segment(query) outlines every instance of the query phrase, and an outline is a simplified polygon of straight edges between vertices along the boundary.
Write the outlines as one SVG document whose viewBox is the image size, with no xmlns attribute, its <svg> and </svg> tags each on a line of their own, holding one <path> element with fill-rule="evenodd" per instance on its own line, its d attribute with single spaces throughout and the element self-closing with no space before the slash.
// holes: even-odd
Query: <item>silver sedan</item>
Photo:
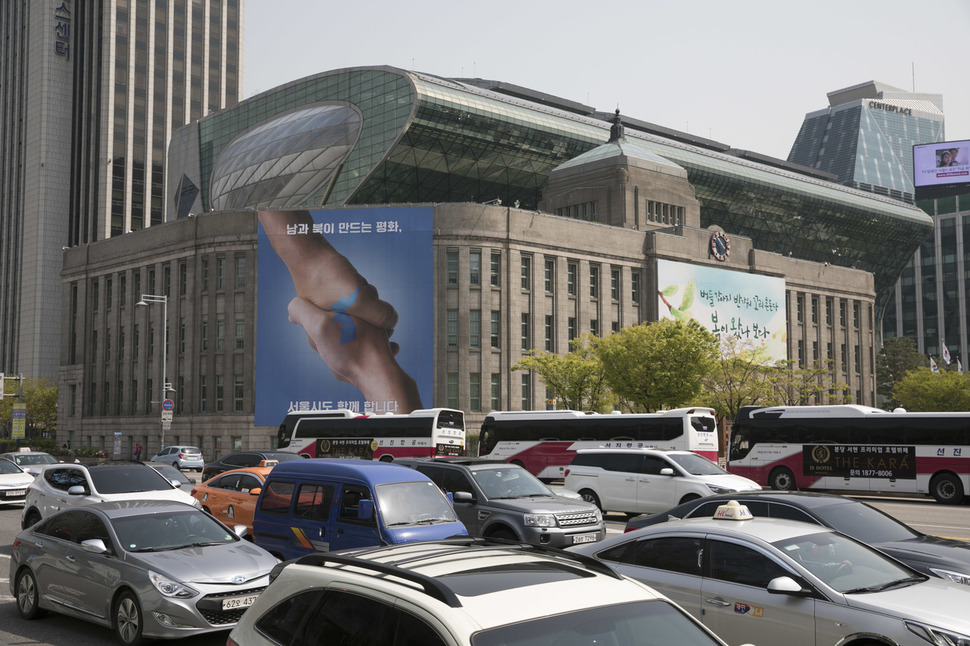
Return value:
<svg viewBox="0 0 970 646">
<path fill-rule="evenodd" d="M 204 512 L 182 503 L 143 500 L 105 503 L 62 511 L 21 532 L 14 541 L 10 563 L 10 589 L 23 619 L 39 619 L 49 610 L 85 620 L 113 629 L 121 642 L 127 646 L 138 644 L 149 638 L 177 638 L 232 628 L 269 582 L 269 573 L 278 560 L 261 548 L 243 539 Z"/>
</svg>

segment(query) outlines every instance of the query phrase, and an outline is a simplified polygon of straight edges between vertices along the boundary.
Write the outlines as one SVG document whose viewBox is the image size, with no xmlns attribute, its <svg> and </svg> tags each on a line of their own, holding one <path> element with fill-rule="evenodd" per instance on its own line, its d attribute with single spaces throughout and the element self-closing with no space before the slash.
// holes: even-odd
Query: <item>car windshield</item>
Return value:
<svg viewBox="0 0 970 646">
<path fill-rule="evenodd" d="M 114 494 L 166 490 L 172 489 L 170 482 L 153 469 L 141 464 L 133 464 L 129 465 L 106 465 L 102 467 L 94 467 L 89 470 L 90 477 L 98 494 Z"/>
<path fill-rule="evenodd" d="M 457 517 L 448 500 L 433 482 L 412 482 L 390 483 L 376 486 L 377 505 L 387 527 L 411 525 L 449 523 L 457 521 Z"/>
<path fill-rule="evenodd" d="M 57 460 L 51 455 L 44 453 L 25 453 L 23 454 L 15 454 L 14 459 L 18 465 L 33 465 L 56 464 Z"/>
<path fill-rule="evenodd" d="M 729 473 L 714 462 L 702 456 L 692 453 L 671 453 L 666 456 L 677 464 L 688 473 L 692 475 L 724 475 Z"/>
<path fill-rule="evenodd" d="M 180 447 L 179 452 L 187 454 L 197 454 L 202 453 L 200 449 L 196 447 L 186 446 L 188 447 Z"/>
<path fill-rule="evenodd" d="M 4 459 L 0 459 L 0 474 L 13 474 L 24 473 L 23 470 L 14 463 L 8 460 Z"/>
<path fill-rule="evenodd" d="M 510 466 L 496 469 L 479 469 L 472 472 L 473 477 L 486 496 L 491 499 L 514 498 L 537 496 L 550 497 L 556 495 L 549 488 L 534 476 L 523 468 Z"/>
<path fill-rule="evenodd" d="M 154 464 L 150 467 L 162 475 L 167 479 L 171 480 L 175 480 L 183 484 L 194 484 L 191 480 L 185 476 L 181 470 L 166 464 Z"/>
<path fill-rule="evenodd" d="M 830 587 L 841 593 L 871 592 L 925 580 L 922 576 L 878 552 L 846 536 L 833 532 L 824 532 L 799 536 L 772 543 L 776 548 L 791 558 Z"/>
<path fill-rule="evenodd" d="M 472 646 L 545 646 L 552 643 L 558 646 L 586 646 L 596 644 L 621 644 L 625 646 L 653 646 L 657 644 L 675 644 L 679 646 L 718 646 L 718 641 L 670 603 L 663 600 L 651 600 L 593 608 L 511 624 L 476 633 L 471 639 Z"/>
<path fill-rule="evenodd" d="M 165 551 L 191 547 L 202 547 L 232 543 L 240 539 L 207 514 L 194 510 L 139 515 L 116 518 L 112 523 L 121 545 L 128 552 L 150 552 Z"/>
<path fill-rule="evenodd" d="M 867 544 L 883 542 L 908 540 L 919 537 L 920 533 L 878 510 L 864 503 L 852 501 L 813 508 L 812 511 L 830 526 Z"/>
</svg>

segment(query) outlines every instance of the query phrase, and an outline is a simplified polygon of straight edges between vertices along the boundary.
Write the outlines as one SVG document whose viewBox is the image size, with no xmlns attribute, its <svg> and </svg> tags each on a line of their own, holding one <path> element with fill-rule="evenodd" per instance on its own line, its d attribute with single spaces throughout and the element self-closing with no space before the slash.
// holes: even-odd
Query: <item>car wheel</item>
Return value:
<svg viewBox="0 0 970 646">
<path fill-rule="evenodd" d="M 172 463 L 172 465 L 173 467 L 179 470 L 181 470 L 181 468 L 178 462 L 176 461 Z"/>
<path fill-rule="evenodd" d="M 26 529 L 32 526 L 41 520 L 41 517 L 39 513 L 36 509 L 31 509 L 26 515 L 22 524 L 22 529 Z"/>
<path fill-rule="evenodd" d="M 679 501 L 678 505 L 686 503 L 700 498 L 700 496 L 695 494 L 689 494 L 685 496 Z"/>
<path fill-rule="evenodd" d="M 772 489 L 784 491 L 791 491 L 795 490 L 795 481 L 793 473 L 787 468 L 781 467 L 772 471 L 769 477 L 769 484 Z"/>
<path fill-rule="evenodd" d="M 135 646 L 142 642 L 143 621 L 140 606 L 134 594 L 129 591 L 124 591 L 118 598 L 114 607 L 114 623 L 115 631 L 120 641 L 127 646 Z"/>
<path fill-rule="evenodd" d="M 487 538 L 492 538 L 511 541 L 517 541 L 518 539 L 516 535 L 510 529 L 506 528 L 500 528 L 490 531 L 486 537 Z"/>
<path fill-rule="evenodd" d="M 952 474 L 944 473 L 933 478 L 930 484 L 930 493 L 937 502 L 943 504 L 957 504 L 962 502 L 964 495 L 963 486 L 959 478 Z"/>
<path fill-rule="evenodd" d="M 582 499 L 587 502 L 594 504 L 602 513 L 603 509 L 601 503 L 597 495 L 593 491 L 586 489 L 579 491 L 579 493 Z"/>
<path fill-rule="evenodd" d="M 32 572 L 28 569 L 24 569 L 18 576 L 15 583 L 17 609 L 22 618 L 29 620 L 33 620 L 43 617 L 47 612 L 39 607 L 39 594 L 36 580 Z"/>
</svg>

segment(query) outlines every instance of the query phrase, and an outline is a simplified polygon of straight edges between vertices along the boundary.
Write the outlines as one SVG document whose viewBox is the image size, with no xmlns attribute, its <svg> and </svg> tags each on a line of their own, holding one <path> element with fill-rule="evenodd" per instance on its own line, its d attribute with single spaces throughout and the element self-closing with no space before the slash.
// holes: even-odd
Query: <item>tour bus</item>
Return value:
<svg viewBox="0 0 970 646">
<path fill-rule="evenodd" d="M 798 489 L 888 492 L 930 495 L 940 503 L 959 504 L 970 489 L 970 412 L 944 412 L 912 413 L 899 410 L 895 412 L 855 405 L 828 406 L 804 406 L 744 407 L 739 411 L 731 432 L 727 454 L 727 467 L 730 472 L 747 477 L 764 486 L 782 490 Z"/>
<path fill-rule="evenodd" d="M 565 469 L 580 448 L 653 448 L 692 451 L 718 462 L 718 440 L 714 409 L 691 407 L 646 414 L 625 414 L 616 412 L 608 414 L 587 413 L 571 410 L 493 412 L 487 415 L 482 425 L 479 441 L 479 456 L 502 460 L 520 465 L 541 479 L 547 480 L 563 478 Z"/>
<path fill-rule="evenodd" d="M 463 411 L 441 408 L 415 410 L 408 414 L 388 414 L 366 415 L 344 409 L 298 412 L 288 413 L 278 430 L 278 450 L 299 453 L 311 458 L 326 457 L 369 459 L 387 461 L 402 457 L 464 456 L 465 432 Z"/>
</svg>

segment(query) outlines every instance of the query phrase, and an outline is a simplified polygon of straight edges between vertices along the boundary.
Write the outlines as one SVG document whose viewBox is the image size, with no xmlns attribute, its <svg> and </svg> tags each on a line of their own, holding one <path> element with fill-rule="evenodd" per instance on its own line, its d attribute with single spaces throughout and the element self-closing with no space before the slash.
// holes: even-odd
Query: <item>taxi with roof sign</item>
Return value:
<svg viewBox="0 0 970 646">
<path fill-rule="evenodd" d="M 967 586 L 925 575 L 888 556 L 830 528 L 784 519 L 754 517 L 748 508 L 731 500 L 708 518 L 672 520 L 591 544 L 567 549 L 602 559 L 619 572 L 649 585 L 672 599 L 728 643 L 783 644 L 790 646 L 872 646 L 878 644 L 910 646 L 970 644 L 970 590 Z"/>
<path fill-rule="evenodd" d="M 226 471 L 194 487 L 190 494 L 201 503 L 202 509 L 228 526 L 245 525 L 247 529 L 246 539 L 252 540 L 253 520 L 257 500 L 265 482 L 266 478 L 278 461 L 274 460 L 261 460 L 259 466 L 242 468 Z"/>
</svg>

